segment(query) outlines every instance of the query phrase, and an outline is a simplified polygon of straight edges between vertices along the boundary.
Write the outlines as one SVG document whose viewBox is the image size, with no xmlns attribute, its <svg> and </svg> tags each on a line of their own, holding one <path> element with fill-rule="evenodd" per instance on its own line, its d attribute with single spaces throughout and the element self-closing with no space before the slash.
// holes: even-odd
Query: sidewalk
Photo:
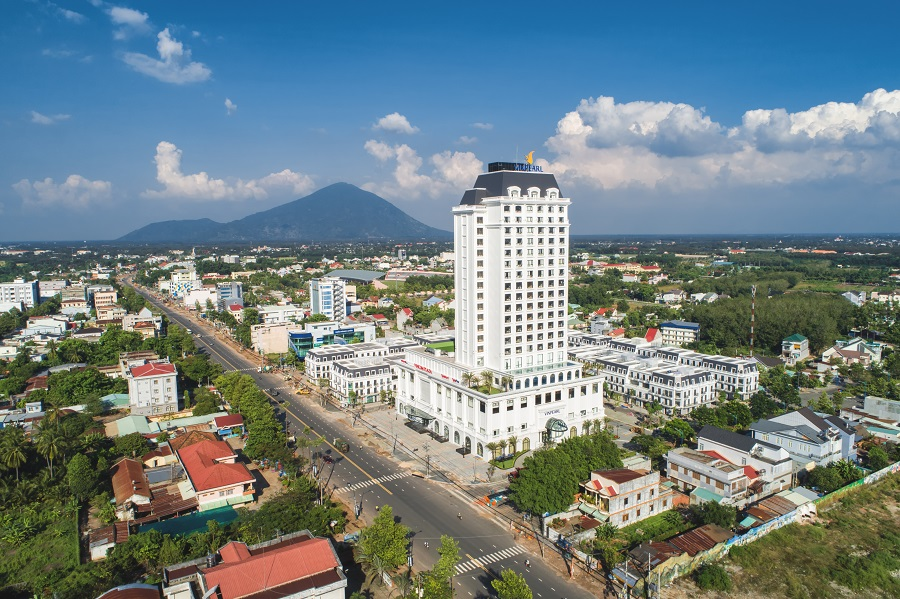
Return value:
<svg viewBox="0 0 900 599">
<path fill-rule="evenodd" d="M 466 486 L 476 485 L 485 488 L 497 486 L 505 487 L 505 474 L 499 470 L 495 472 L 492 481 L 488 480 L 489 463 L 472 455 L 465 456 L 458 452 L 459 447 L 449 442 L 440 443 L 425 433 L 419 433 L 406 425 L 406 419 L 397 414 L 394 409 L 382 404 L 370 404 L 365 406 L 356 423 L 356 428 L 365 427 L 382 438 L 387 450 L 402 460 L 398 453 L 403 453 L 415 460 L 423 471 L 427 468 L 430 474 L 440 473 L 451 478 L 458 484 Z"/>
</svg>

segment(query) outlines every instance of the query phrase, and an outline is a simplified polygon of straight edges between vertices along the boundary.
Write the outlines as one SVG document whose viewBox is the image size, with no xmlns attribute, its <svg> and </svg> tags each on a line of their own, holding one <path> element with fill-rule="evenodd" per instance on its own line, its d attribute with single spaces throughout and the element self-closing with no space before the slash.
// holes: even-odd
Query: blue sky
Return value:
<svg viewBox="0 0 900 599">
<path fill-rule="evenodd" d="M 333 182 L 346 181 L 374 191 L 429 225 L 451 229 L 450 208 L 489 161 L 518 159 L 530 150 L 573 200 L 573 234 L 663 233 L 868 232 L 895 231 L 900 213 L 900 80 L 894 27 L 900 18 L 896 3 L 779 2 L 729 3 L 535 3 L 213 2 L 62 0 L 6 0 L 0 12 L 0 77 L 7 83 L 0 97 L 0 240 L 111 239 L 152 221 L 207 217 L 224 222 L 295 199 Z"/>
</svg>

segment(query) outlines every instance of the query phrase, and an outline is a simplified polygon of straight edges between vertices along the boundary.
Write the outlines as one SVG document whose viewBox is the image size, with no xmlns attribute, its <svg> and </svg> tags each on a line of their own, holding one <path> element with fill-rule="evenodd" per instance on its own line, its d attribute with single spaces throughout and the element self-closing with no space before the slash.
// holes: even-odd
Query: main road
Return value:
<svg viewBox="0 0 900 599">
<path fill-rule="evenodd" d="M 429 569 L 436 562 L 440 536 L 445 533 L 459 542 L 460 558 L 453 581 L 459 597 L 496 597 L 490 583 L 502 569 L 510 568 L 524 575 L 536 597 L 543 599 L 588 598 L 594 595 L 562 578 L 553 570 L 515 541 L 506 523 L 492 513 L 474 504 L 471 498 L 453 485 L 411 476 L 411 471 L 367 446 L 353 443 L 355 436 L 345 420 L 328 413 L 313 400 L 302 400 L 286 389 L 279 397 L 286 399 L 281 405 L 293 433 L 298 434 L 307 427 L 325 439 L 326 448 L 320 449 L 333 456 L 334 462 L 320 475 L 328 477 L 328 483 L 349 505 L 360 504 L 363 517 L 372 520 L 379 506 L 390 505 L 403 523 L 411 529 L 415 570 Z M 226 369 L 247 372 L 263 390 L 284 386 L 281 375 L 257 372 L 257 365 L 207 328 L 199 335 L 194 331 L 197 344 Z M 136 290 L 149 302 L 167 315 L 170 321 L 186 328 L 197 328 L 198 323 L 161 302 L 138 286 Z M 347 439 L 352 443 L 350 451 L 342 454 L 332 443 L 337 436 Z M 525 558 L 531 561 L 530 570 L 524 567 Z"/>
</svg>

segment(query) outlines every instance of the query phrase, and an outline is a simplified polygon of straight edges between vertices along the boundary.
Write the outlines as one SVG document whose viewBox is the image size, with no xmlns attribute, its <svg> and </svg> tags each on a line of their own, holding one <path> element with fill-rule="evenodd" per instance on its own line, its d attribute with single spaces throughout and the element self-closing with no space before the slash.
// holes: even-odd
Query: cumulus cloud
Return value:
<svg viewBox="0 0 900 599">
<path fill-rule="evenodd" d="M 489 123 L 479 122 L 474 122 L 476 123 L 472 123 L 472 127 L 479 129 L 486 130 L 492 130 L 493 128 L 493 124 Z"/>
<path fill-rule="evenodd" d="M 479 140 L 477 137 L 462 135 L 456 142 L 462 145 L 470 145 L 475 143 Z"/>
<path fill-rule="evenodd" d="M 65 114 L 45 115 L 35 111 L 31 111 L 31 122 L 34 123 L 44 125 L 51 125 L 69 119 L 71 115 Z"/>
<path fill-rule="evenodd" d="M 430 159 L 432 170 L 431 174 L 420 173 L 424 161 L 416 151 L 406 144 L 391 145 L 377 140 L 368 140 L 364 146 L 365 150 L 379 161 L 385 163 L 391 161 L 395 162 L 391 181 L 383 184 L 373 183 L 364 186 L 367 190 L 390 196 L 401 196 L 407 199 L 415 199 L 423 196 L 436 197 L 466 188 L 483 169 L 483 164 L 472 152 L 453 152 L 447 151 L 433 155 Z"/>
<path fill-rule="evenodd" d="M 374 129 L 397 133 L 408 134 L 413 134 L 418 132 L 419 128 L 411 125 L 406 116 L 396 112 L 387 115 L 378 120 L 373 127 Z"/>
<path fill-rule="evenodd" d="M 226 98 L 225 101 L 226 112 L 228 116 L 233 115 L 237 110 L 238 106 L 232 102 L 229 98 Z"/>
<path fill-rule="evenodd" d="M 895 176 L 900 138 L 900 91 L 877 90 L 865 95 L 859 103 L 829 103 L 791 114 L 783 109 L 747 111 L 740 126 L 728 128 L 713 120 L 702 110 L 689 105 L 664 102 L 640 102 L 618 103 L 611 97 L 588 98 L 558 121 L 555 134 L 545 145 L 558 156 L 547 166 L 555 172 L 607 189 L 631 187 L 666 188 L 672 190 L 696 190 L 719 184 L 743 185 L 780 184 L 802 181 L 819 181 L 838 176 L 876 177 L 886 181 Z"/>
<path fill-rule="evenodd" d="M 57 183 L 51 178 L 32 182 L 26 179 L 21 180 L 12 186 L 21 198 L 26 207 L 46 208 L 55 206 L 60 207 L 79 209 L 85 209 L 96 204 L 108 202 L 112 199 L 112 186 L 111 182 L 99 180 L 92 181 L 74 173 L 63 182 Z"/>
<path fill-rule="evenodd" d="M 172 37 L 167 27 L 158 34 L 157 50 L 160 58 L 156 59 L 140 53 L 126 53 L 123 57 L 124 62 L 137 72 L 141 73 L 167 83 L 181 84 L 205 81 L 212 75 L 211 70 L 203 63 L 191 61 L 191 52 L 184 49 L 183 44 Z"/>
<path fill-rule="evenodd" d="M 240 179 L 229 180 L 211 178 L 206 172 L 191 174 L 183 174 L 181 167 L 182 152 L 173 144 L 163 140 L 157 146 L 155 160 L 157 167 L 157 181 L 163 186 L 163 190 L 146 190 L 142 195 L 149 198 L 159 198 L 184 199 L 202 201 L 225 200 L 244 200 L 248 199 L 263 200 L 276 195 L 291 196 L 304 195 L 313 189 L 314 183 L 309 176 L 286 169 L 260 178 L 245 181 Z"/>
<path fill-rule="evenodd" d="M 135 34 L 145 35 L 151 33 L 151 27 L 148 14 L 134 9 L 118 6 L 112 6 L 106 11 L 113 24 L 117 26 L 113 33 L 114 40 L 125 40 Z"/>
</svg>

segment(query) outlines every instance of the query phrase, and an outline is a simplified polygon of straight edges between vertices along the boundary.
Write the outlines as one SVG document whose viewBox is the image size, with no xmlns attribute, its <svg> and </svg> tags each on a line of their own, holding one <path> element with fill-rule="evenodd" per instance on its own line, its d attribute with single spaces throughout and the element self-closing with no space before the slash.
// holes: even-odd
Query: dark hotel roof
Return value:
<svg viewBox="0 0 900 599">
<path fill-rule="evenodd" d="M 509 170 L 499 170 L 479 175 L 473 187 L 465 192 L 460 203 L 464 205 L 480 204 L 482 199 L 486 197 L 506 196 L 508 187 L 517 186 L 522 190 L 523 194 L 528 188 L 536 187 L 541 189 L 541 196 L 545 195 L 547 189 L 553 188 L 560 189 L 553 173 L 528 172 Z"/>
</svg>

